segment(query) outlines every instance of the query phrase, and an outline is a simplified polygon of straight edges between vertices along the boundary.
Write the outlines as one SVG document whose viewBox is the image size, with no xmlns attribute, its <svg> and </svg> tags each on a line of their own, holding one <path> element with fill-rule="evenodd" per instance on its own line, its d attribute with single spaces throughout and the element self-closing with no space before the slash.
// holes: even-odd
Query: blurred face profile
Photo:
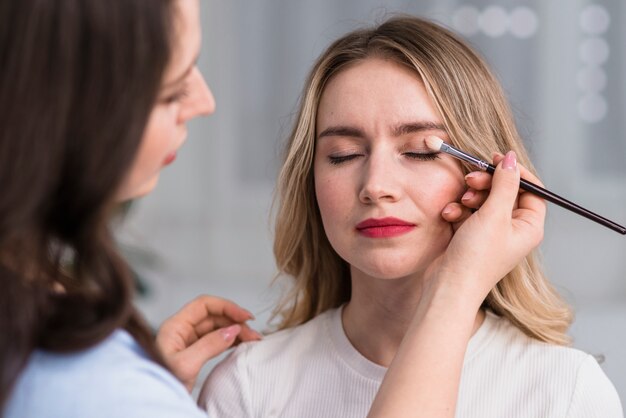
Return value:
<svg viewBox="0 0 626 418">
<path fill-rule="evenodd" d="M 174 34 L 172 59 L 165 72 L 163 82 L 155 105 L 150 114 L 136 158 L 117 196 L 118 200 L 122 201 L 146 195 L 156 187 L 161 169 L 175 161 L 177 151 L 186 140 L 187 133 L 186 122 L 200 115 L 209 115 L 214 112 L 215 104 L 213 96 L 196 64 L 201 45 L 201 30 L 199 18 L 199 0 L 174 0 Z"/>
<path fill-rule="evenodd" d="M 429 97 L 420 78 L 411 70 L 393 61 L 376 58 L 369 58 L 349 66 L 332 77 L 325 87 L 318 107 L 314 164 L 315 192 L 325 232 L 336 253 L 350 264 L 353 279 L 365 276 L 380 279 L 418 277 L 436 257 L 442 254 L 452 237 L 452 227 L 440 216 L 445 204 L 459 199 L 464 190 L 463 175 L 459 164 L 450 156 L 430 151 L 423 140 L 429 135 L 436 135 L 447 141 L 447 135 L 440 116 Z"/>
</svg>

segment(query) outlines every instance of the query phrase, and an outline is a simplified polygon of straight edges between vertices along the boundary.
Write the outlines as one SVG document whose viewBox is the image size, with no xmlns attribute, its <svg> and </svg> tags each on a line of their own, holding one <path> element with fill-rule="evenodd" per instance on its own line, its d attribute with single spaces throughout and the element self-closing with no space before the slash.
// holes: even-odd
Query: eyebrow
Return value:
<svg viewBox="0 0 626 418">
<path fill-rule="evenodd" d="M 163 85 L 163 88 L 166 89 L 178 84 L 182 82 L 190 73 L 197 64 L 198 58 L 199 60 L 199 55 L 196 55 L 196 57 L 191 63 L 189 67 L 179 76 L 175 79 Z"/>
<path fill-rule="evenodd" d="M 323 131 L 318 135 L 318 139 L 324 137 L 340 136 L 349 137 L 356 137 L 361 138 L 365 136 L 362 131 L 356 128 L 347 126 L 333 126 L 328 128 Z"/>
<path fill-rule="evenodd" d="M 393 129 L 393 135 L 397 137 L 398 136 L 404 135 L 417 132 L 428 131 L 433 130 L 437 130 L 445 132 L 447 130 L 443 124 L 430 121 L 419 121 L 421 122 L 404 123 L 397 126 Z"/>
<path fill-rule="evenodd" d="M 392 129 L 392 134 L 396 137 L 412 133 L 434 130 L 446 132 L 445 126 L 443 124 L 430 121 L 420 121 L 418 122 L 402 123 Z M 363 132 L 358 128 L 347 126 L 332 126 L 322 131 L 318 136 L 318 140 L 323 137 L 339 136 L 361 138 L 365 136 Z"/>
</svg>

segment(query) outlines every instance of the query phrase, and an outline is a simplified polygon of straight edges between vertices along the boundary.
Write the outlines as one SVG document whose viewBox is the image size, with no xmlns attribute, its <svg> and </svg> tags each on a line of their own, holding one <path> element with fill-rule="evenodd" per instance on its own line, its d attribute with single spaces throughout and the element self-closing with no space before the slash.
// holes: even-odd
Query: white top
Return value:
<svg viewBox="0 0 626 418">
<path fill-rule="evenodd" d="M 0 410 L 0 416 L 7 418 L 103 418 L 134 417 L 167 418 L 202 418 L 207 416 L 197 406 L 183 385 L 169 372 L 149 359 L 130 334 L 120 329 L 99 344 L 83 351 L 66 354 L 35 350 L 17 381 L 4 412 Z"/>
<path fill-rule="evenodd" d="M 387 369 L 366 359 L 352 345 L 343 331 L 340 308 L 330 310 L 303 325 L 275 333 L 258 342 L 242 344 L 211 372 L 201 392 L 199 402 L 212 417 L 323 417 L 362 418 L 366 416 Z M 507 418 L 547 417 L 622 418 L 623 413 L 617 392 L 592 356 L 575 349 L 545 344 L 528 337 L 506 320 L 488 312 L 484 322 L 470 340 L 463 367 L 456 417 Z"/>
</svg>

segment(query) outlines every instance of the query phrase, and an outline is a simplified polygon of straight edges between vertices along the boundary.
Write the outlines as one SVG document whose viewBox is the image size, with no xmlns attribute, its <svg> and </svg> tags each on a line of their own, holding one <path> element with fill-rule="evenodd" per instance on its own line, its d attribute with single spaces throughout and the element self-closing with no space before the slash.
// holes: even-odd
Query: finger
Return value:
<svg viewBox="0 0 626 418">
<path fill-rule="evenodd" d="M 452 202 L 447 204 L 442 211 L 442 218 L 446 221 L 450 223 L 455 223 L 461 221 L 464 217 L 464 211 L 470 212 L 470 208 L 466 208 L 461 204 L 456 202 Z"/>
<path fill-rule="evenodd" d="M 260 333 L 256 331 L 251 328 L 246 324 L 242 324 L 242 329 L 238 337 L 238 340 L 242 342 L 253 341 L 257 341 L 262 339 L 264 337 Z"/>
<path fill-rule="evenodd" d="M 242 329 L 241 325 L 235 324 L 228 327 L 218 329 L 204 336 L 184 350 L 178 353 L 175 357 L 175 363 L 183 365 L 188 374 L 197 375 L 206 362 L 219 355 L 232 346 Z"/>
<path fill-rule="evenodd" d="M 466 182 L 469 187 L 476 190 L 486 190 L 491 189 L 492 175 L 483 171 L 474 171 L 467 174 L 465 177 Z M 522 165 L 518 164 L 520 171 L 521 177 L 529 180 L 530 181 L 538 180 L 531 172 Z M 492 154 L 493 165 L 497 166 L 504 158 L 503 154 L 496 152 Z"/>
<path fill-rule="evenodd" d="M 197 324 L 193 327 L 194 332 L 198 339 L 211 332 L 219 328 L 227 327 L 236 323 L 238 323 L 229 318 L 224 316 L 212 316 L 206 318 L 201 322 Z"/>
<path fill-rule="evenodd" d="M 187 304 L 175 315 L 189 323 L 195 325 L 203 321 L 206 317 L 213 316 L 225 316 L 230 318 L 235 322 L 241 322 L 255 318 L 252 314 L 232 301 L 213 296 L 201 295 Z"/>
<path fill-rule="evenodd" d="M 492 153 L 492 157 L 493 165 L 497 166 L 504 157 L 505 155 L 499 152 L 494 152 Z"/>
<path fill-rule="evenodd" d="M 520 188 L 520 195 L 515 206 L 514 217 L 521 219 L 525 217 L 528 222 L 534 224 L 543 223 L 547 208 L 546 202 L 541 198 Z M 535 174 L 522 165 L 518 164 L 521 178 L 543 187 L 543 184 Z M 501 153 L 493 153 L 494 163 L 499 163 L 504 157 Z"/>
<path fill-rule="evenodd" d="M 535 246 L 539 244 L 543 238 L 543 227 L 545 220 L 547 206 L 545 201 L 541 198 L 531 193 L 527 193 L 521 188 L 512 215 L 515 225 L 519 231 L 524 230 L 526 236 L 533 241 Z M 543 186 L 541 181 L 531 172 L 522 165 L 518 163 L 518 168 L 520 171 L 520 177 L 539 185 Z M 499 153 L 493 153 L 493 159 L 495 164 L 499 163 L 503 160 L 504 156 Z"/>
<path fill-rule="evenodd" d="M 487 190 L 491 188 L 492 175 L 486 172 L 480 171 L 469 172 L 465 177 L 466 184 L 472 189 L 477 190 Z"/>
<path fill-rule="evenodd" d="M 208 318 L 200 324 L 196 325 L 195 330 L 199 338 L 213 331 L 217 328 L 223 328 L 235 324 L 230 318 L 222 317 L 214 317 L 212 318 Z M 262 335 L 252 329 L 245 323 L 238 323 L 242 326 L 242 330 L 240 336 L 244 341 L 261 339 Z"/>
<path fill-rule="evenodd" d="M 488 198 L 482 206 L 480 210 L 485 213 L 489 213 L 493 216 L 504 216 L 510 218 L 518 194 L 519 188 L 520 171 L 517 162 L 515 152 L 509 151 L 501 162 L 497 166 L 492 181 L 492 187 Z"/>
<path fill-rule="evenodd" d="M 240 325 L 236 324 L 229 327 L 219 329 L 205 336 L 184 350 L 173 355 L 167 356 L 165 358 L 172 371 L 185 385 L 190 392 L 193 389 L 199 373 L 206 362 L 222 353 L 233 345 L 242 329 Z"/>
<path fill-rule="evenodd" d="M 243 322 L 254 318 L 250 312 L 240 307 L 233 302 L 221 298 L 204 295 L 193 300 L 187 304 L 171 317 L 164 321 L 161 327 L 159 334 L 170 336 L 174 334 L 179 334 L 186 341 L 193 341 L 215 327 L 215 318 L 229 318 L 231 323 Z M 227 325 L 226 321 L 219 321 L 219 326 Z M 203 328 L 200 333 L 196 329 L 197 325 Z"/>
<path fill-rule="evenodd" d="M 523 193 L 519 195 L 517 207 L 513 213 L 513 217 L 515 220 L 522 221 L 531 226 L 538 226 L 544 224 L 547 210 L 547 205 L 545 200 L 529 192 L 527 193 Z M 539 241 L 543 238 L 541 237 Z"/>
<path fill-rule="evenodd" d="M 524 166 L 522 164 L 518 164 L 519 169 L 521 178 L 532 182 L 543 187 L 543 183 L 539 179 L 539 178 Z M 504 155 L 500 153 L 494 152 L 493 157 L 494 164 L 498 165 L 504 157 Z M 524 190 L 520 190 L 520 192 L 524 192 Z"/>
<path fill-rule="evenodd" d="M 453 202 L 447 205 L 444 209 L 442 213 L 442 218 L 452 225 L 453 231 L 457 231 L 460 227 L 472 214 L 472 209 L 469 208 L 459 203 Z"/>
<path fill-rule="evenodd" d="M 164 355 L 171 356 L 186 349 L 215 328 L 240 323 L 252 318 L 252 314 L 230 301 L 215 297 L 205 295 L 197 298 L 187 304 L 178 312 L 163 323 L 158 332 L 156 340 L 157 345 Z"/>
<path fill-rule="evenodd" d="M 483 171 L 475 171 L 467 174 L 465 177 L 466 182 L 470 188 L 477 190 L 486 190 L 491 187 L 492 175 Z M 541 184 L 536 176 L 521 164 L 518 164 L 521 177 L 537 184 Z M 504 155 L 495 151 L 492 156 L 493 164 L 497 166 L 503 159 Z"/>
<path fill-rule="evenodd" d="M 487 198 L 489 194 L 489 191 L 483 191 L 470 189 L 465 192 L 465 194 L 461 197 L 461 201 L 463 205 L 469 208 L 476 209 L 480 208 Z"/>
</svg>

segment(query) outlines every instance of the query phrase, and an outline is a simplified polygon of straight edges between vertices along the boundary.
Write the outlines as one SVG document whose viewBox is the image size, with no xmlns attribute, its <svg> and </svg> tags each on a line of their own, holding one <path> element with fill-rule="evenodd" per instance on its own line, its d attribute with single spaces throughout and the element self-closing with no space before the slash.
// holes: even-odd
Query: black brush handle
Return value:
<svg viewBox="0 0 626 418">
<path fill-rule="evenodd" d="M 569 210 L 595 222 L 600 224 L 621 234 L 626 236 L 626 227 L 620 225 L 612 221 L 586 209 L 550 191 L 540 186 L 526 180 L 522 179 L 520 181 L 520 188 L 536 195 L 550 202 Z M 489 163 L 485 171 L 493 175 L 495 171 L 495 167 Z"/>
</svg>

